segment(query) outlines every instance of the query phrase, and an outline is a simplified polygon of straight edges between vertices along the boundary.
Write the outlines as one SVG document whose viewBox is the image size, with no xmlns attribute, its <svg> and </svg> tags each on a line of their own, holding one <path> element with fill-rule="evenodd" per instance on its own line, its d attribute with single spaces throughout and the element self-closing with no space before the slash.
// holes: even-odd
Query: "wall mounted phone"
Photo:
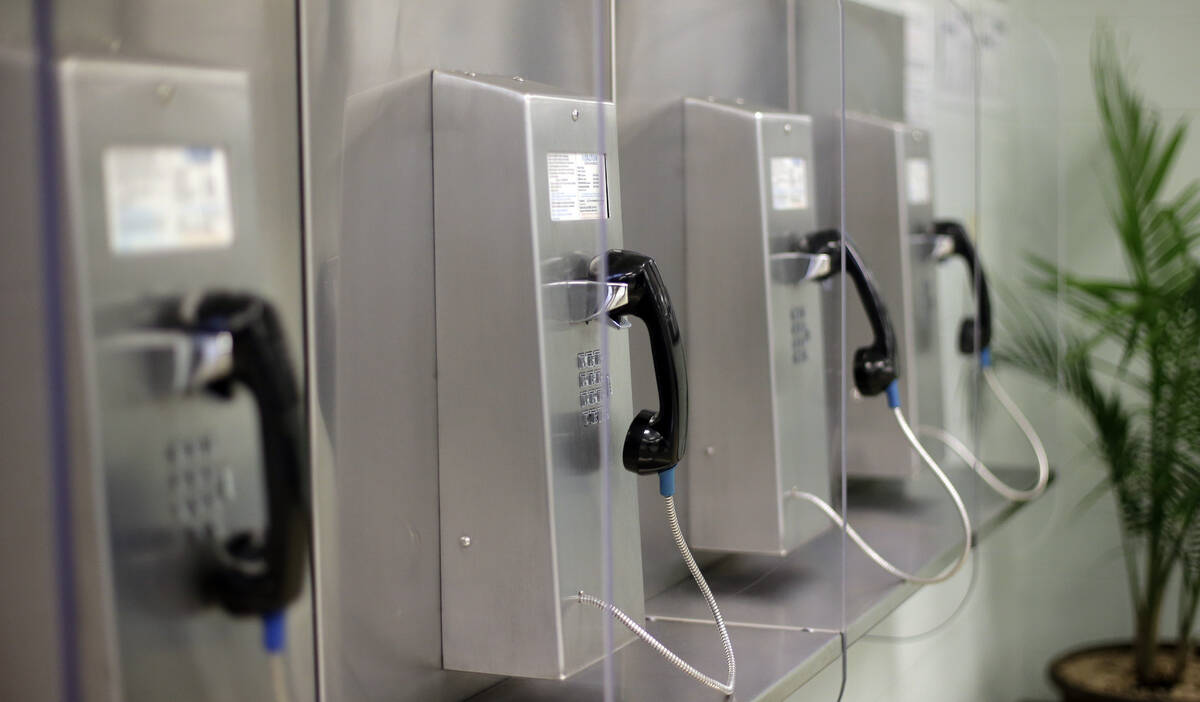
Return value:
<svg viewBox="0 0 1200 702">
<path fill-rule="evenodd" d="M 866 317 L 872 332 L 871 343 L 855 348 L 852 366 L 855 392 L 864 398 L 873 398 L 882 394 L 886 396 L 886 404 L 907 444 L 936 477 L 953 502 L 963 529 L 963 543 L 958 558 L 935 576 L 922 576 L 901 570 L 872 548 L 821 496 L 796 489 L 788 491 L 788 498 L 806 501 L 818 507 L 826 516 L 846 533 L 865 554 L 884 570 L 906 581 L 924 584 L 942 582 L 957 573 L 969 556 L 972 544 L 972 531 L 970 518 L 960 494 L 936 461 L 920 442 L 903 413 L 894 332 L 887 309 L 864 259 L 850 239 L 837 230 L 824 230 L 798 239 L 796 245 L 799 250 L 825 257 L 829 261 L 827 277 L 845 272 L 852 280 L 862 312 Z M 847 442 L 857 441 L 859 437 L 849 436 Z"/>
<path fill-rule="evenodd" d="M 616 647 L 640 637 L 671 662 L 711 688 L 732 692 L 733 659 L 727 631 L 679 532 L 673 506 L 673 474 L 683 454 L 688 430 L 688 389 L 682 331 L 654 260 L 622 248 L 618 154 L 597 152 L 602 127 L 605 144 L 617 144 L 614 106 L 519 78 L 436 71 L 432 75 L 433 150 L 442 590 L 443 665 L 450 669 L 529 677 L 564 678 L 605 656 L 604 619 L 584 604 L 600 607 L 628 628 L 615 636 Z M 730 671 L 727 683 L 708 678 L 670 652 L 641 627 L 644 609 L 637 499 L 634 482 L 637 474 L 658 474 L 675 539 L 715 614 Z M 660 408 L 632 413 L 627 332 L 630 317 L 642 319 L 650 336 Z M 604 555 L 605 525 L 611 525 L 611 562 Z M 611 574 L 611 590 L 605 587 L 606 568 Z"/>
<path fill-rule="evenodd" d="M 289 290 L 270 274 L 272 264 L 299 252 L 280 237 L 261 236 L 255 215 L 249 85 L 244 73 L 172 66 L 69 60 L 61 68 L 69 200 L 79 295 L 85 314 L 83 341 L 92 411 L 87 419 L 107 537 L 101 565 L 111 598 L 101 602 L 116 645 L 109 658 L 119 667 L 121 699 L 198 701 L 264 699 L 281 694 L 311 699 L 312 691 L 288 690 L 283 666 L 285 618 L 305 622 L 312 608 L 299 603 L 307 597 L 308 497 L 302 387 L 292 364 L 298 335 L 284 332 L 300 323 L 299 289 Z M 288 644 L 298 662 L 312 660 L 311 628 L 296 626 Z"/>
<path fill-rule="evenodd" d="M 702 549 L 782 555 L 795 549 L 828 527 L 823 516 L 788 502 L 785 491 L 795 488 L 829 498 L 831 449 L 825 375 L 824 316 L 820 279 L 829 261 L 795 248 L 795 239 L 816 228 L 815 174 L 810 118 L 729 99 L 684 99 L 685 245 L 689 355 L 694 373 L 689 459 L 690 534 L 694 544 Z"/>
<path fill-rule="evenodd" d="M 813 159 L 810 118 L 711 98 L 685 100 L 685 132 L 689 317 L 693 355 L 704 364 L 696 386 L 698 428 L 694 433 L 691 472 L 693 503 L 705 509 L 692 517 L 694 531 L 705 547 L 783 555 L 827 527 L 826 518 L 843 527 L 842 517 L 830 506 L 830 438 L 842 429 L 828 418 L 840 408 L 842 387 L 827 381 L 826 341 L 841 334 L 824 323 L 841 319 L 840 311 L 822 320 L 823 298 L 830 297 L 818 284 L 844 272 L 855 287 L 858 302 L 853 311 L 865 320 L 864 331 L 849 338 L 871 340 L 856 348 L 850 360 L 855 394 L 864 401 L 885 394 L 899 432 L 893 426 L 887 440 L 903 439 L 942 481 L 958 508 L 965 532 L 963 555 L 941 575 L 927 579 L 901 571 L 877 553 L 849 526 L 846 531 L 880 566 L 899 577 L 916 582 L 934 582 L 952 576 L 970 552 L 970 524 L 962 500 L 934 460 L 916 440 L 900 410 L 899 342 L 883 298 L 859 251 L 836 229 L 816 230 Z M 851 433 L 846 443 L 857 443 L 864 438 Z"/>
<path fill-rule="evenodd" d="M 897 372 L 906 378 L 904 400 L 914 424 L 942 425 L 942 366 L 937 325 L 936 264 L 929 235 L 933 225 L 932 160 L 927 132 L 870 116 L 847 113 L 844 118 L 830 115 L 814 121 L 817 161 L 818 213 L 821 227 L 850 233 L 864 257 L 873 263 L 876 284 L 891 310 L 897 346 Z M 920 463 L 893 429 L 893 420 L 883 407 L 853 392 L 846 407 L 845 433 L 855 439 L 846 443 L 845 471 L 850 477 L 901 478 L 913 476 Z M 847 336 L 855 338 L 871 333 L 866 316 L 855 308 L 848 308 L 845 320 Z M 837 329 L 827 325 L 829 342 L 836 338 Z M 829 345 L 830 354 L 840 352 Z M 838 303 L 831 299 L 828 310 Z"/>
<path fill-rule="evenodd" d="M 990 345 L 992 338 L 992 315 L 990 295 L 985 274 L 976 249 L 965 227 L 959 221 L 941 220 L 934 224 L 934 256 L 941 262 L 957 256 L 962 258 L 966 266 L 975 300 L 974 313 L 962 320 L 958 333 L 957 346 L 960 353 L 966 356 L 978 356 L 980 371 L 985 383 L 1026 438 L 1034 452 L 1038 467 L 1036 483 L 1028 489 L 1013 488 L 998 477 L 959 439 L 939 427 L 917 426 L 918 432 L 942 442 L 977 472 L 987 484 L 1007 499 L 1015 501 L 1028 501 L 1040 496 L 1048 484 L 1050 475 L 1048 457 L 1043 444 L 1034 427 L 1001 385 L 993 370 Z"/>
</svg>

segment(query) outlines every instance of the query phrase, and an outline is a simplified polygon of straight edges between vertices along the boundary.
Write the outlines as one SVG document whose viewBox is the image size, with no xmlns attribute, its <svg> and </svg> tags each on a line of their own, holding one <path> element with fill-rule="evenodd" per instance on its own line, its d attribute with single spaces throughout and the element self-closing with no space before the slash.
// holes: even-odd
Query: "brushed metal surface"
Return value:
<svg viewBox="0 0 1200 702">
<path fill-rule="evenodd" d="M 790 34 L 786 0 L 748 0 L 732 3 L 721 0 L 622 0 L 617 4 L 614 35 L 620 148 L 624 165 L 624 221 L 627 245 L 657 259 L 677 310 L 687 320 L 689 304 L 685 288 L 684 118 L 682 98 L 715 95 L 783 109 L 788 107 L 789 87 L 788 46 Z M 639 486 L 646 591 L 650 596 L 688 577 L 663 526 L 660 501 L 653 484 Z M 635 404 L 640 407 L 654 407 L 653 376 L 641 338 L 633 339 Z M 680 495 L 688 495 L 689 465 L 696 456 L 689 454 L 680 465 L 677 481 Z M 690 524 L 690 501 L 680 500 L 677 507 L 683 524 Z M 838 68 L 835 56 L 826 58 L 821 65 L 836 76 Z M 701 553 L 700 565 L 713 562 L 714 556 Z M 837 25 L 830 23 L 827 31 L 837 32 Z"/>
<path fill-rule="evenodd" d="M 598 67 L 607 86 L 607 25 L 597 27 L 594 2 L 533 0 L 345 0 L 301 0 L 301 17 L 307 249 L 313 356 L 313 443 L 318 517 L 322 685 L 326 700 L 459 700 L 496 683 L 496 677 L 443 670 L 442 663 L 437 452 L 437 396 L 434 329 L 432 150 L 429 93 L 430 70 L 455 68 L 524 77 L 580 93 L 594 94 Z"/>
<path fill-rule="evenodd" d="M 103 680 L 86 679 L 90 691 L 101 696 L 109 688 L 122 700 L 237 700 L 272 696 L 272 681 L 257 619 L 231 617 L 202 595 L 197 576 L 201 557 L 194 540 L 218 537 L 243 529 L 260 528 L 265 516 L 256 416 L 248 396 L 239 392 L 230 403 L 203 396 L 163 395 L 152 381 L 154 358 L 124 351 L 106 352 L 106 341 L 153 322 L 163 299 L 210 289 L 250 290 L 266 296 L 282 311 L 294 359 L 299 339 L 299 287 L 283 290 L 265 271 L 291 263 L 299 273 L 298 230 L 289 238 L 263 236 L 255 176 L 257 159 L 247 72 L 131 62 L 69 59 L 60 64 L 67 183 L 74 252 L 79 264 L 79 292 L 88 316 L 84 322 L 86 386 L 92 394 L 87 441 L 96 445 L 91 468 L 104 479 L 95 496 L 102 508 L 100 533 L 106 535 L 105 586 L 88 593 L 89 598 L 114 599 L 103 606 L 110 631 L 101 634 L 119 668 Z M 234 240 L 228 247 L 121 256 L 110 250 L 102 156 L 111 146 L 222 147 L 228 159 Z M 288 676 L 295 699 L 314 699 L 311 590 L 289 607 Z"/>
<path fill-rule="evenodd" d="M 621 248 L 619 161 L 615 149 L 598 154 L 600 128 L 608 145 L 617 144 L 614 105 L 517 78 L 436 71 L 433 75 L 434 228 L 438 366 L 439 493 L 441 514 L 443 664 L 450 669 L 545 678 L 567 677 L 604 656 L 604 614 L 573 600 L 576 592 L 603 593 L 605 578 L 611 576 L 614 602 L 638 621 L 644 604 L 634 475 L 621 467 L 621 444 L 632 417 L 628 342 L 623 331 L 609 334 L 605 322 L 561 322 L 551 284 L 588 278 L 589 263 L 608 248 Z M 556 220 L 552 217 L 548 154 L 593 154 L 603 159 L 607 242 L 599 219 Z M 585 420 L 581 388 L 606 387 L 610 427 Z M 605 508 L 611 515 L 612 563 L 604 555 Z M 608 355 L 602 368 L 579 360 L 592 353 Z M 633 635 L 617 629 L 615 646 L 631 641 Z M 602 374 L 599 382 L 581 380 L 592 368 Z M 611 481 L 611 499 L 604 504 L 603 480 Z"/>
<path fill-rule="evenodd" d="M 718 99 L 687 98 L 685 102 L 686 272 L 689 313 L 685 329 L 690 353 L 691 419 L 689 451 L 690 542 L 698 549 L 785 554 L 828 527 L 827 518 L 809 505 L 786 500 L 785 493 L 793 488 L 830 498 L 830 449 L 827 423 L 821 286 L 816 282 L 779 279 L 772 254 L 788 253 L 795 239 L 817 229 L 810 118 Z M 802 159 L 806 165 L 805 208 L 776 209 L 772 193 L 772 159 L 776 158 Z"/>
<path fill-rule="evenodd" d="M 941 368 L 934 275 L 936 271 L 927 236 L 932 227 L 932 182 L 928 183 L 928 197 L 921 203 L 910 202 L 908 175 L 909 159 L 923 159 L 932 180 L 932 167 L 927 133 L 898 123 L 848 112 L 845 121 L 845 232 L 859 249 L 883 297 L 896 334 L 899 351 L 898 367 L 904 410 L 911 424 L 941 425 Z M 845 472 L 852 477 L 911 477 L 919 468 L 918 462 L 882 397 L 863 398 L 851 389 L 847 399 Z M 835 116 L 815 119 L 818 172 L 818 213 L 824 227 L 838 227 L 840 197 L 840 119 Z M 847 345 L 845 351 L 847 368 L 852 361 L 854 349 L 870 341 L 870 328 L 861 307 L 851 299 L 845 310 Z M 838 303 L 828 299 L 826 323 L 827 352 L 833 363 L 838 357 L 836 346 L 837 323 L 829 321 Z M 929 448 L 936 458 L 941 454 L 934 445 Z"/>
</svg>

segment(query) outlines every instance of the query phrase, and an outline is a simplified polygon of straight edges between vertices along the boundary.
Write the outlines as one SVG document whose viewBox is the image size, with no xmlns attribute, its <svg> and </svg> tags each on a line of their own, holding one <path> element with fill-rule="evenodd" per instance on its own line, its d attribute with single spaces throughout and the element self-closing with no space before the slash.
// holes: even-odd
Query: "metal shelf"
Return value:
<svg viewBox="0 0 1200 702">
<path fill-rule="evenodd" d="M 783 700 L 840 656 L 842 533 L 832 528 L 786 557 L 731 555 L 712 564 L 705 573 L 730 628 L 738 663 L 737 700 Z M 848 495 L 850 521 L 874 547 L 898 566 L 925 575 L 937 573 L 956 557 L 961 544 L 952 505 L 930 477 L 913 480 L 852 483 Z M 690 578 L 647 600 L 647 629 L 692 664 L 719 677 L 724 667 L 717 635 L 703 601 Z M 706 690 L 636 641 L 617 652 L 611 659 L 618 700 L 725 700 L 719 692 Z M 846 553 L 846 606 L 849 642 L 857 641 L 922 586 L 897 581 L 848 543 Z M 601 662 L 564 681 L 508 679 L 471 699 L 487 702 L 602 699 L 605 663 Z M 1005 501 L 960 464 L 949 473 L 970 508 L 975 526 L 975 544 L 1021 509 L 1021 505 Z M 1036 470 L 1029 468 L 994 469 L 998 476 L 1013 485 L 1032 483 Z"/>
</svg>

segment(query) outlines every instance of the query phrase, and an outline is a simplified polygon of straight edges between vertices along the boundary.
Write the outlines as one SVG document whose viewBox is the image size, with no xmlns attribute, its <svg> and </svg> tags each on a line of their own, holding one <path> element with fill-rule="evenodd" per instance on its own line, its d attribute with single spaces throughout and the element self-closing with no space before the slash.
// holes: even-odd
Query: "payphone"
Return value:
<svg viewBox="0 0 1200 702">
<path fill-rule="evenodd" d="M 815 121 L 814 137 L 819 175 L 817 183 L 819 223 L 824 228 L 843 229 L 858 246 L 865 259 L 873 263 L 873 273 L 883 298 L 889 302 L 898 343 L 898 367 L 905 379 L 903 400 L 914 424 L 942 426 L 941 375 L 935 269 L 937 262 L 933 254 L 932 164 L 927 132 L 906 125 L 850 112 L 841 116 L 824 116 Z M 917 458 L 894 431 L 893 422 L 883 406 L 852 392 L 846 406 L 844 433 L 855 440 L 846 442 L 845 470 L 849 476 L 881 478 L 911 477 L 918 468 Z M 855 338 L 869 332 L 868 321 L 860 311 L 848 305 L 845 317 L 847 338 Z M 829 335 L 826 348 L 835 353 L 836 336 Z"/>
<path fill-rule="evenodd" d="M 690 524 L 693 545 L 710 550 L 786 554 L 828 527 L 824 516 L 787 500 L 786 491 L 796 488 L 830 499 L 830 442 L 825 387 L 822 293 L 818 280 L 830 272 L 829 258 L 794 249 L 794 240 L 817 229 L 810 118 L 729 100 L 685 98 L 684 103 L 686 280 L 689 304 L 686 330 L 691 367 L 700 382 L 692 383 L 692 418 L 688 464 L 691 503 Z"/>
<path fill-rule="evenodd" d="M 918 432 L 942 442 L 978 473 L 983 480 L 999 494 L 1012 501 L 1027 501 L 1039 497 L 1045 490 L 1050 476 L 1048 455 L 1035 428 L 1000 383 L 992 366 L 991 348 L 992 332 L 992 315 L 990 295 L 985 274 L 976 249 L 962 223 L 950 220 L 940 220 L 935 223 L 933 253 L 939 262 L 948 260 L 956 256 L 962 258 L 966 266 L 975 300 L 974 313 L 964 318 L 959 325 L 956 347 L 963 356 L 978 357 L 979 369 L 984 381 L 1002 407 L 1024 435 L 1034 453 L 1037 464 L 1037 477 L 1034 485 L 1028 489 L 1013 488 L 993 473 L 961 440 L 938 427 L 917 426 Z"/>
<path fill-rule="evenodd" d="M 819 165 L 823 176 L 818 182 L 821 219 L 825 226 L 837 226 L 838 212 L 844 200 L 845 227 L 869 260 L 889 263 L 875 268 L 882 294 L 897 307 L 894 315 L 900 347 L 900 362 L 908 379 L 906 402 L 918 433 L 945 444 L 993 488 L 1010 500 L 1029 500 L 1042 493 L 1049 478 L 1048 459 L 1035 430 L 1000 385 L 990 365 L 991 312 L 989 295 L 976 252 L 962 224 L 935 220 L 933 213 L 933 176 L 929 134 L 924 129 L 850 112 L 843 117 L 825 117 L 817 122 Z M 978 301 L 975 315 L 962 321 L 958 331 L 958 350 L 965 354 L 979 353 L 983 379 L 1024 434 L 1038 458 L 1038 480 L 1032 489 L 1018 490 L 1006 485 L 958 438 L 944 430 L 941 346 L 936 280 L 938 264 L 956 255 L 966 261 Z M 854 393 L 847 405 L 845 432 L 860 438 L 847 444 L 845 469 L 851 477 L 909 477 L 916 468 L 915 460 L 896 460 L 903 446 L 887 429 L 889 422 L 879 407 Z M 866 325 L 862 315 L 846 310 L 847 334 L 859 333 Z"/>
<path fill-rule="evenodd" d="M 708 549 L 784 555 L 824 529 L 828 518 L 841 527 L 882 569 L 913 582 L 936 582 L 952 576 L 970 550 L 970 522 L 960 496 L 932 457 L 918 441 L 900 409 L 900 346 L 888 309 L 863 256 L 837 228 L 818 229 L 811 118 L 738 102 L 710 99 L 685 99 L 686 246 L 689 306 L 689 346 L 699 382 L 695 383 L 690 469 L 694 543 Z M 831 417 L 840 404 L 841 386 L 826 357 L 837 358 L 841 315 L 820 283 L 844 272 L 853 285 L 858 303 L 847 306 L 864 323 L 846 331 L 854 352 L 846 366 L 852 370 L 854 396 L 877 412 L 885 409 L 878 396 L 887 395 L 887 440 L 899 442 L 898 455 L 918 457 L 933 471 L 954 502 L 965 532 L 963 554 L 939 576 L 926 578 L 903 572 L 874 551 L 830 505 L 831 458 L 839 428 Z M 847 445 L 873 439 L 850 432 Z"/>
<path fill-rule="evenodd" d="M 249 82 L 241 72 L 72 59 L 61 67 L 63 122 L 73 247 L 83 314 L 86 379 L 92 406 L 88 424 L 107 546 L 101 558 L 112 600 L 101 604 L 113 626 L 122 700 L 239 700 L 291 696 L 285 668 L 285 619 L 307 616 L 309 519 L 303 392 L 294 364 L 300 291 L 288 295 L 264 280 L 263 268 L 286 253 L 256 229 Z M 288 658 L 309 665 L 311 648 Z M 292 642 L 311 645 L 311 632 L 299 632 Z"/>
<path fill-rule="evenodd" d="M 598 661 L 606 654 L 604 610 L 629 630 L 614 636 L 616 647 L 640 637 L 673 664 L 709 687 L 731 694 L 734 682 L 734 656 L 721 615 L 684 541 L 673 509 L 673 476 L 688 434 L 688 388 L 682 331 L 654 260 L 622 248 L 615 106 L 515 77 L 436 71 L 432 75 L 434 207 L 442 592 L 443 665 L 449 669 L 528 677 L 565 678 Z M 638 622 L 645 618 L 636 480 L 636 474 L 658 474 L 673 537 L 715 616 L 729 669 L 726 683 L 705 676 L 654 639 Z M 636 316 L 647 328 L 658 388 L 659 411 L 632 411 L 627 330 Z M 605 529 L 610 529 L 610 561 L 605 555 Z"/>
</svg>

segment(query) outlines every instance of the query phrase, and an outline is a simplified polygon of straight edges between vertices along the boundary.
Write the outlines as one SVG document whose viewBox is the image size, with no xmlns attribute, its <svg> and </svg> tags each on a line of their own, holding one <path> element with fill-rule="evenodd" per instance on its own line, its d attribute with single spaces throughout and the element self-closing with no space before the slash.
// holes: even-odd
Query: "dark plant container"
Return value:
<svg viewBox="0 0 1200 702">
<path fill-rule="evenodd" d="M 1086 689 L 1066 677 L 1063 673 L 1064 665 L 1081 658 L 1109 655 L 1133 658 L 1133 647 L 1131 643 L 1112 643 L 1088 646 L 1065 653 L 1052 660 L 1048 669 L 1048 675 L 1053 685 L 1060 693 L 1062 702 L 1153 702 L 1160 699 L 1164 702 L 1179 698 L 1171 698 L 1169 688 L 1164 688 L 1160 696 L 1148 696 L 1144 689 L 1134 695 L 1118 692 L 1104 692 Z M 1173 644 L 1165 643 L 1160 645 L 1160 650 L 1173 654 L 1175 649 Z M 1198 661 L 1194 652 L 1190 666 L 1196 666 Z"/>
</svg>

